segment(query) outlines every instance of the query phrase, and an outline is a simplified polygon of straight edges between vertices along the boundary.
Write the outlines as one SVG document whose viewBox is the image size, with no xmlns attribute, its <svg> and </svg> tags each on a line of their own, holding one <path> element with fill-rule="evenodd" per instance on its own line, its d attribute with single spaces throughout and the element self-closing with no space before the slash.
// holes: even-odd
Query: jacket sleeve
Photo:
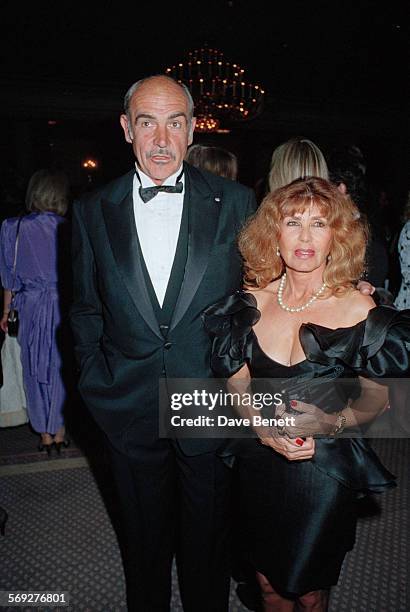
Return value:
<svg viewBox="0 0 410 612">
<path fill-rule="evenodd" d="M 257 203 L 255 193 L 253 190 L 249 189 L 249 193 L 247 203 L 245 218 L 244 222 L 245 222 L 256 212 L 257 208 Z"/>
<path fill-rule="evenodd" d="M 99 349 L 103 331 L 102 305 L 98 289 L 96 277 L 96 268 L 94 255 L 83 217 L 81 202 L 76 202 L 73 207 L 72 246 L 73 281 L 73 302 L 70 313 L 70 317 L 74 338 L 76 355 L 80 368 L 85 363 L 86 359 Z"/>
</svg>

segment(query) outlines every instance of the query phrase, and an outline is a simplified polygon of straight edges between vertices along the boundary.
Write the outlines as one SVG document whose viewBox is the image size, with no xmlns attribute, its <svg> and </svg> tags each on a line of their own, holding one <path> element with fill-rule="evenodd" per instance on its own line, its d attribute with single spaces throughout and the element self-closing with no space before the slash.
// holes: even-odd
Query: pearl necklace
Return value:
<svg viewBox="0 0 410 612">
<path fill-rule="evenodd" d="M 286 280 L 286 273 L 284 273 L 280 280 L 277 296 L 277 301 L 280 307 L 284 310 L 291 313 L 300 312 L 307 308 L 323 293 L 326 288 L 326 283 L 323 283 L 319 290 L 314 293 L 308 301 L 304 304 L 298 307 L 292 307 L 288 306 L 283 303 L 283 291 L 285 286 Z"/>
</svg>

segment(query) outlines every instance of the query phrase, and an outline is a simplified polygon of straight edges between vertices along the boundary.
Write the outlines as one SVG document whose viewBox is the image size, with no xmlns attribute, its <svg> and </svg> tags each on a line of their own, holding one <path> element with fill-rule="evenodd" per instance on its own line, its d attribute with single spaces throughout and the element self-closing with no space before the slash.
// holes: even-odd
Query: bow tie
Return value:
<svg viewBox="0 0 410 612">
<path fill-rule="evenodd" d="M 183 183 L 180 181 L 178 181 L 175 186 L 168 185 L 154 186 L 143 188 L 141 185 L 139 188 L 139 194 L 144 203 L 149 202 L 153 198 L 160 192 L 175 193 L 182 193 L 183 189 Z"/>
</svg>

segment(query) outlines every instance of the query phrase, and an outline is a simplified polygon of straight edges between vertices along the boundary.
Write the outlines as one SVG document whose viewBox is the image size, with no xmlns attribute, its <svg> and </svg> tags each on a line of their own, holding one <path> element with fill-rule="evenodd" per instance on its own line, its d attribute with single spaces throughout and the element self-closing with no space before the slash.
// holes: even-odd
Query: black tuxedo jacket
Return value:
<svg viewBox="0 0 410 612">
<path fill-rule="evenodd" d="M 134 217 L 132 193 L 134 170 L 114 181 L 101 190 L 86 196 L 73 206 L 73 245 L 74 301 L 70 315 L 80 367 L 79 390 L 93 416 L 115 446 L 127 454 L 134 444 L 149 444 L 158 437 L 158 381 L 160 377 L 181 378 L 211 378 L 210 359 L 211 341 L 203 326 L 201 315 L 206 306 L 241 287 L 241 261 L 236 242 L 237 235 L 247 217 L 256 209 L 256 203 L 253 191 L 235 182 L 203 172 L 185 163 L 185 187 L 184 206 L 188 206 L 189 226 L 187 256 L 182 282 L 170 322 L 168 335 L 165 340 L 160 329 L 144 275 Z M 181 449 L 188 455 L 211 451 L 221 444 L 221 439 L 180 440 Z"/>
</svg>

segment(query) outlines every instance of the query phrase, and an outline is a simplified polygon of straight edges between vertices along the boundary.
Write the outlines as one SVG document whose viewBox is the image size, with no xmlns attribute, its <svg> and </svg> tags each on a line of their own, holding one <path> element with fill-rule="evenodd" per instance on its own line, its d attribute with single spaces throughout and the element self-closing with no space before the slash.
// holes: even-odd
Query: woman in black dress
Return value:
<svg viewBox="0 0 410 612">
<path fill-rule="evenodd" d="M 277 386 L 285 381 L 289 400 L 287 410 L 296 414 L 297 427 L 290 430 L 256 430 L 260 440 L 251 439 L 237 449 L 240 484 L 240 506 L 248 538 L 249 559 L 256 571 L 265 611 L 326 610 L 329 588 L 337 582 L 345 554 L 354 544 L 356 522 L 355 503 L 358 497 L 394 486 L 394 476 L 387 471 L 364 438 L 340 436 L 341 432 L 374 418 L 385 406 L 388 396 L 386 387 L 374 381 L 375 377 L 404 375 L 409 369 L 409 354 L 404 341 L 410 341 L 410 312 L 375 305 L 371 297 L 362 294 L 354 287 L 363 270 L 367 231 L 355 205 L 325 179 L 311 178 L 296 181 L 266 196 L 258 211 L 243 230 L 239 243 L 245 266 L 246 291 L 236 293 L 208 308 L 204 316 L 207 327 L 214 336 L 212 363 L 217 376 L 230 378 L 231 384 L 239 388 L 251 381 L 253 387 L 260 378 Z M 334 383 L 349 378 L 349 387 Z"/>
</svg>

